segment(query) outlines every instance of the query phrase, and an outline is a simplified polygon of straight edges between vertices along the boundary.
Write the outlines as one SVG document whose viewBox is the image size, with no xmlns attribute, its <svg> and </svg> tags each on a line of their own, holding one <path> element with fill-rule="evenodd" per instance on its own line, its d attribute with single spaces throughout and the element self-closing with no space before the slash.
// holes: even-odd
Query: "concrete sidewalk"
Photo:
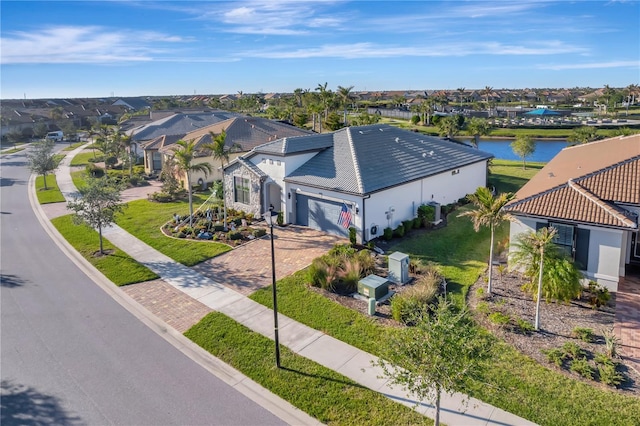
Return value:
<svg viewBox="0 0 640 426">
<path fill-rule="evenodd" d="M 113 226 L 103 231 L 104 236 L 112 243 L 162 277 L 164 282 L 210 308 L 226 315 L 249 328 L 265 336 L 273 339 L 273 311 L 220 283 L 216 282 L 191 268 L 183 266 L 129 234 L 118 226 Z M 376 361 L 376 357 L 316 330 L 295 321 L 283 315 L 279 315 L 279 330 L 280 342 L 294 352 L 340 373 L 356 382 L 407 406 L 415 407 L 417 402 L 401 389 L 388 386 L 388 380 L 380 378 L 383 372 L 372 364 Z M 475 399 L 468 399 L 462 394 L 442 396 L 441 422 L 451 425 L 532 425 L 533 423 Z M 72 197 L 76 190 L 69 175 L 69 163 L 75 151 L 69 154 L 61 164 L 57 173 L 59 186 L 65 197 Z M 431 418 L 435 417 L 434 407 L 429 404 L 418 404 L 417 411 Z"/>
</svg>

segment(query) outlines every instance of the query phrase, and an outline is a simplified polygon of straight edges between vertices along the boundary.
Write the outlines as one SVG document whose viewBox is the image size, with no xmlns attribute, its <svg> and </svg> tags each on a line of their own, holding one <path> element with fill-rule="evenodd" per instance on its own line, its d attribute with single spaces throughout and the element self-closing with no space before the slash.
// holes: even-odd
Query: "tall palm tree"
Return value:
<svg viewBox="0 0 640 426">
<path fill-rule="evenodd" d="M 536 332 L 540 327 L 540 301 L 542 297 L 545 251 L 552 251 L 556 248 L 553 244 L 553 240 L 558 230 L 553 227 L 546 227 L 534 232 L 530 232 L 526 234 L 522 234 L 518 236 L 518 242 L 515 246 L 517 247 L 514 259 L 518 264 L 535 262 L 536 260 L 539 262 L 538 269 L 538 282 L 535 313 L 535 322 L 534 324 Z"/>
<path fill-rule="evenodd" d="M 458 93 L 458 102 L 460 106 L 461 107 L 462 107 L 463 101 L 463 97 L 465 90 L 465 88 L 463 87 L 461 87 L 457 89 Z"/>
<path fill-rule="evenodd" d="M 492 272 L 494 239 L 494 233 L 495 227 L 499 225 L 505 220 L 511 220 L 511 216 L 503 210 L 504 206 L 516 196 L 512 193 L 503 193 L 496 196 L 486 187 L 478 187 L 474 194 L 468 194 L 467 198 L 476 206 L 476 209 L 464 212 L 458 216 L 469 216 L 473 223 L 474 229 L 477 233 L 482 225 L 490 227 L 490 246 L 488 278 L 487 294 L 491 296 L 492 282 Z"/>
<path fill-rule="evenodd" d="M 491 126 L 487 120 L 479 117 L 474 117 L 467 123 L 467 130 L 474 138 L 472 143 L 476 149 L 478 146 L 480 136 L 484 136 L 488 135 L 491 131 Z"/>
<path fill-rule="evenodd" d="M 354 86 L 344 87 L 338 85 L 338 94 L 340 102 L 343 107 L 344 116 L 343 120 L 344 126 L 347 126 L 347 106 L 352 102 L 354 98 L 351 92 Z"/>
<path fill-rule="evenodd" d="M 223 202 L 223 225 L 225 232 L 227 228 L 226 195 L 224 177 L 224 170 L 225 162 L 229 162 L 229 151 L 226 147 L 226 131 L 222 130 L 221 134 L 216 134 L 212 132 L 209 132 L 212 142 L 203 146 L 203 148 L 211 150 L 211 154 L 213 158 L 220 161 L 223 176 L 222 180 Z"/>
<path fill-rule="evenodd" d="M 205 177 L 212 171 L 211 165 L 205 162 L 201 163 L 193 163 L 196 156 L 196 148 L 195 141 L 188 141 L 180 140 L 176 142 L 177 147 L 174 151 L 174 155 L 173 156 L 178 170 L 185 174 L 188 193 L 189 209 L 189 223 L 191 228 L 193 225 L 193 212 L 192 195 L 191 172 L 200 172 L 204 173 Z"/>
<path fill-rule="evenodd" d="M 489 95 L 490 97 L 493 91 L 493 88 L 489 86 L 485 86 L 485 87 L 482 92 L 485 96 L 485 99 L 487 106 L 488 113 L 490 110 Z"/>
</svg>

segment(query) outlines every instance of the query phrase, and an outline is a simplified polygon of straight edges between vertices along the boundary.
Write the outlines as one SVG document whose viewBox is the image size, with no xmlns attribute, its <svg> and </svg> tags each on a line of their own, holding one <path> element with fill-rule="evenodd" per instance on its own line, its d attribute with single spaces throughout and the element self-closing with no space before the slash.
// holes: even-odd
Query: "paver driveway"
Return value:
<svg viewBox="0 0 640 426">
<path fill-rule="evenodd" d="M 268 231 L 266 236 L 235 248 L 234 250 L 201 263 L 193 267 L 198 272 L 247 296 L 260 288 L 270 285 L 272 280 L 271 269 L 271 251 L 270 240 Z M 276 279 L 279 280 L 309 265 L 313 259 L 324 254 L 336 243 L 348 243 L 347 239 L 331 235 L 308 228 L 294 225 L 289 225 L 284 227 L 274 227 L 274 239 L 276 274 Z"/>
</svg>

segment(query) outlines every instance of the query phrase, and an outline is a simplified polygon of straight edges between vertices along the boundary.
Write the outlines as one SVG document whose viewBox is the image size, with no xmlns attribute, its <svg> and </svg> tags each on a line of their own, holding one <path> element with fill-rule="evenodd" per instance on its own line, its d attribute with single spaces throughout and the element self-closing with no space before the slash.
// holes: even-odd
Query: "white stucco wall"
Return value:
<svg viewBox="0 0 640 426">
<path fill-rule="evenodd" d="M 618 282 L 620 276 L 624 276 L 624 269 L 625 263 L 623 247 L 627 245 L 627 238 L 626 233 L 620 230 L 603 228 L 591 226 L 579 225 L 578 227 L 584 229 L 589 229 L 589 249 L 587 269 L 583 273 L 586 278 L 597 282 L 613 291 L 617 291 Z M 510 225 L 510 243 L 515 242 L 517 235 L 524 232 L 536 231 L 536 222 L 542 222 L 547 223 L 547 221 L 542 219 L 533 219 L 521 217 L 517 217 Z"/>
</svg>

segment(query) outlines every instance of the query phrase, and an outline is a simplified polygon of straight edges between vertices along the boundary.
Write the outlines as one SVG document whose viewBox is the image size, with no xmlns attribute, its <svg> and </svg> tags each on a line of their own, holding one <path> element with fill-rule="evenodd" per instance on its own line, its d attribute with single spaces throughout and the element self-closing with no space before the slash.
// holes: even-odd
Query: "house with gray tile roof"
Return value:
<svg viewBox="0 0 640 426">
<path fill-rule="evenodd" d="M 227 206 L 259 216 L 265 213 L 271 205 L 282 214 L 286 223 L 307 226 L 337 235 L 347 236 L 349 227 L 355 227 L 358 241 L 365 242 L 381 236 L 385 228 L 395 229 L 403 221 L 416 217 L 418 207 L 423 204 L 447 205 L 454 202 L 487 183 L 487 162 L 492 158 L 491 154 L 453 142 L 390 126 L 376 125 L 349 127 L 330 133 L 283 138 L 257 147 L 227 165 L 223 171 Z"/>
</svg>

